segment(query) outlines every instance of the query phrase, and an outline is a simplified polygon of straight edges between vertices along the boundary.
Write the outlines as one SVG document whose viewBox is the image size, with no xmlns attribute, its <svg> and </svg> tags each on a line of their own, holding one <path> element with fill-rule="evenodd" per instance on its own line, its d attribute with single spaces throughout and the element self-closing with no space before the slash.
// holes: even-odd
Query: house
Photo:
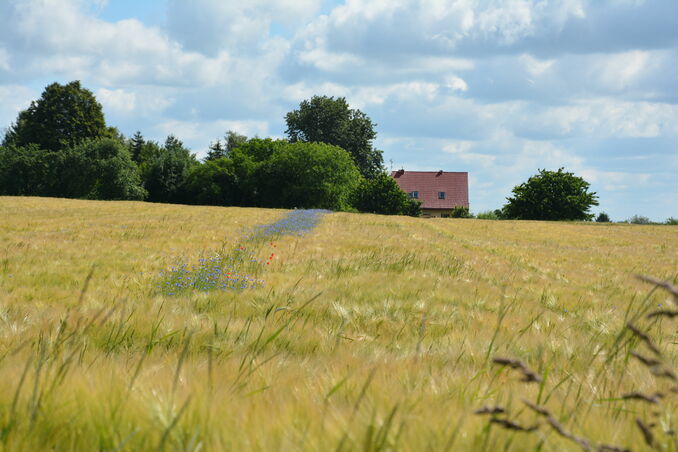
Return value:
<svg viewBox="0 0 678 452">
<path fill-rule="evenodd" d="M 392 176 L 402 190 L 409 194 L 409 197 L 422 201 L 422 213 L 424 217 L 449 217 L 452 210 L 457 206 L 469 207 L 468 194 L 468 172 L 422 171 L 406 171 L 401 169 L 392 172 Z"/>
</svg>

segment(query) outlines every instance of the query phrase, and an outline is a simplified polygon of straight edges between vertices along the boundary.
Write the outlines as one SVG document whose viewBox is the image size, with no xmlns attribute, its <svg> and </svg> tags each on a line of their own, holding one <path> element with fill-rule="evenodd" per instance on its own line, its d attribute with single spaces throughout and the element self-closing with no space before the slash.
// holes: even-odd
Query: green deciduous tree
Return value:
<svg viewBox="0 0 678 452">
<path fill-rule="evenodd" d="M 496 211 L 489 210 L 487 211 L 479 212 L 476 216 L 477 219 L 488 220 L 498 220 L 499 218 L 498 213 L 497 215 Z"/>
<path fill-rule="evenodd" d="M 400 215 L 421 216 L 421 203 L 415 199 L 411 199 L 398 185 L 396 181 L 390 176 L 384 173 L 380 173 L 371 179 L 362 179 L 353 196 L 352 203 L 353 207 L 362 212 L 391 215 Z"/>
<path fill-rule="evenodd" d="M 139 148 L 136 161 L 139 166 L 141 171 L 143 175 L 153 161 L 164 152 L 163 148 L 158 142 L 152 141 L 144 141 L 140 148 Z"/>
<path fill-rule="evenodd" d="M 123 200 L 143 200 L 147 194 L 141 185 L 141 179 L 137 165 L 133 162 L 128 149 L 120 140 L 111 138 L 104 138 L 98 140 L 88 141 L 66 151 L 66 167 L 64 171 L 65 180 L 63 185 L 74 187 L 72 195 L 92 199 Z"/>
<path fill-rule="evenodd" d="M 235 149 L 231 155 L 234 173 L 241 192 L 241 205 L 252 205 L 266 207 L 295 208 L 322 208 L 336 210 L 349 209 L 349 198 L 359 181 L 360 175 L 349 154 L 341 148 L 322 143 L 290 143 L 284 140 L 258 139 L 254 138 Z"/>
<path fill-rule="evenodd" d="M 208 153 L 205 159 L 207 161 L 214 160 L 229 156 L 232 151 L 239 146 L 247 142 L 247 136 L 239 134 L 236 132 L 229 130 L 224 137 L 223 143 L 218 139 L 215 143 L 211 143 L 209 147 Z"/>
<path fill-rule="evenodd" d="M 241 145 L 247 142 L 248 139 L 247 136 L 243 135 L 231 130 L 226 133 L 225 138 L 226 150 L 227 154 L 231 152 L 236 148 Z"/>
<path fill-rule="evenodd" d="M 453 218 L 473 218 L 473 216 L 470 211 L 468 207 L 462 206 L 456 206 L 450 213 L 450 217 Z"/>
<path fill-rule="evenodd" d="M 358 183 L 360 175 L 349 154 L 341 148 L 323 143 L 280 143 L 270 157 L 260 167 L 256 175 L 260 204 L 264 206 L 288 208 L 321 208 L 335 210 L 343 210 L 349 208 L 349 197 Z"/>
<path fill-rule="evenodd" d="M 595 221 L 597 222 L 604 223 L 608 223 L 611 221 L 609 216 L 608 214 L 604 212 L 600 212 L 596 218 Z"/>
<path fill-rule="evenodd" d="M 23 196 L 52 196 L 54 180 L 58 172 L 54 170 L 55 163 L 60 162 L 61 157 L 50 151 L 41 150 L 37 145 L 32 144 L 24 147 L 6 146 L 0 147 L 0 195 Z"/>
<path fill-rule="evenodd" d="M 556 171 L 539 170 L 539 174 L 531 177 L 526 182 L 514 187 L 512 197 L 507 198 L 508 202 L 502 209 L 504 217 L 512 219 L 547 220 L 589 220 L 594 216 L 589 211 L 592 206 L 598 206 L 596 193 L 588 191 L 590 185 L 583 179 L 561 168 Z"/>
<path fill-rule="evenodd" d="M 74 147 L 55 151 L 40 149 L 34 144 L 24 147 L 0 148 L 0 194 L 12 195 L 52 196 L 74 198 L 124 200 L 141 200 L 147 194 L 140 184 L 140 177 L 137 167 L 131 159 L 128 149 L 119 140 L 107 138 L 97 140 L 91 140 Z"/>
<path fill-rule="evenodd" d="M 20 112 L 15 123 L 11 126 L 5 136 L 3 144 L 19 147 L 35 144 L 41 149 L 53 151 L 77 145 L 87 140 L 108 136 L 114 132 L 107 129 L 104 118 L 102 108 L 91 91 L 81 87 L 79 80 L 63 85 L 54 83 L 46 87 L 39 100 L 32 102 L 29 108 Z"/>
<path fill-rule="evenodd" d="M 162 148 L 153 143 L 148 143 L 141 149 L 141 168 L 144 187 L 148 192 L 148 200 L 154 202 L 174 203 L 181 202 L 183 196 L 182 189 L 191 168 L 198 163 L 193 154 L 183 146 L 182 142 L 171 134 L 166 140 Z"/>
<path fill-rule="evenodd" d="M 640 215 L 635 215 L 633 216 L 627 220 L 629 222 L 627 223 L 636 224 L 647 225 L 652 223 L 650 219 L 648 217 Z"/>
<path fill-rule="evenodd" d="M 240 189 L 238 185 L 238 181 L 235 174 L 233 161 L 227 158 L 221 158 L 219 159 L 206 161 L 205 163 L 193 166 L 190 170 L 185 181 L 183 191 L 184 201 L 189 204 L 208 205 L 220 205 L 224 206 L 240 204 Z"/>
<path fill-rule="evenodd" d="M 382 152 L 374 148 L 372 143 L 376 136 L 374 125 L 369 117 L 359 110 L 350 108 L 344 97 L 337 98 L 324 96 L 315 96 L 308 100 L 304 100 L 297 110 L 287 113 L 286 118 L 287 128 L 286 132 L 291 142 L 321 142 L 338 146 L 348 151 L 363 176 L 367 178 L 375 177 L 383 171 L 383 159 Z"/>
</svg>

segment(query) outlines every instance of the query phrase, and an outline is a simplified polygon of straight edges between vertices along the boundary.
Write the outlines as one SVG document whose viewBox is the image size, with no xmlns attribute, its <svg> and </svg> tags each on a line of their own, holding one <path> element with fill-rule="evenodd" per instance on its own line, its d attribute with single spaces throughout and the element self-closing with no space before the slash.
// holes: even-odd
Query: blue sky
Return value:
<svg viewBox="0 0 678 452">
<path fill-rule="evenodd" d="M 471 209 L 477 212 L 501 207 L 512 188 L 542 168 L 555 169 L 562 166 L 589 181 L 601 199 L 595 212 L 606 211 L 616 221 L 638 214 L 659 220 L 678 216 L 678 4 L 673 0 L 372 0 L 368 1 L 290 0 L 144 0 L 2 0 L 0 6 L 0 128 L 7 127 L 49 83 L 79 79 L 101 101 L 108 122 L 129 136 L 138 129 L 149 139 L 162 140 L 171 132 L 202 156 L 210 143 L 231 129 L 249 135 L 284 137 L 284 114 L 312 95 L 344 96 L 353 107 L 361 109 L 377 123 L 378 141 L 388 167 L 416 170 L 469 171 Z"/>
</svg>

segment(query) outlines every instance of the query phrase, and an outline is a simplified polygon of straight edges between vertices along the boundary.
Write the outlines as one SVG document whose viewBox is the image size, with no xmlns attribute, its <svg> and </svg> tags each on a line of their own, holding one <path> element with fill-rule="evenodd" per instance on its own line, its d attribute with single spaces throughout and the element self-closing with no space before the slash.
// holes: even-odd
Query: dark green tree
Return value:
<svg viewBox="0 0 678 452">
<path fill-rule="evenodd" d="M 193 166 L 188 173 L 183 189 L 183 194 L 185 202 L 189 204 L 206 205 L 217 205 L 226 206 L 239 204 L 241 196 L 237 178 L 235 174 L 233 161 L 227 158 L 222 158 L 218 159 L 206 161 L 205 163 Z"/>
<path fill-rule="evenodd" d="M 183 142 L 173 135 L 171 134 L 167 136 L 163 147 L 165 151 L 177 151 L 189 153 L 189 151 L 184 147 Z"/>
<path fill-rule="evenodd" d="M 348 151 L 363 176 L 367 178 L 372 178 L 383 172 L 383 160 L 382 151 L 373 148 L 373 141 L 376 137 L 375 126 L 367 115 L 356 109 L 351 109 L 343 97 L 314 96 L 309 100 L 305 100 L 300 104 L 299 109 L 287 113 L 286 118 L 287 128 L 286 132 L 291 142 L 321 142 L 338 146 Z"/>
<path fill-rule="evenodd" d="M 493 212 L 495 216 L 496 216 L 498 220 L 505 220 L 509 219 L 506 215 L 505 211 L 502 209 L 495 209 Z"/>
<path fill-rule="evenodd" d="M 214 143 L 210 144 L 207 157 L 204 159 L 207 161 L 214 160 L 225 157 L 228 157 L 233 150 L 239 146 L 247 142 L 247 136 L 239 134 L 233 131 L 229 130 L 224 137 L 223 143 L 219 139 Z"/>
<path fill-rule="evenodd" d="M 126 144 L 127 140 L 123 133 L 116 127 L 112 126 L 107 126 L 105 131 L 103 135 L 100 137 L 105 138 L 111 138 L 116 140 L 120 142 L 121 143 Z"/>
<path fill-rule="evenodd" d="M 611 221 L 609 216 L 608 214 L 604 212 L 600 212 L 596 218 L 595 221 L 597 222 L 604 223 L 608 223 Z"/>
<path fill-rule="evenodd" d="M 499 218 L 498 213 L 497 215 L 496 211 L 489 210 L 487 211 L 479 212 L 476 216 L 477 219 L 488 220 L 498 220 Z"/>
<path fill-rule="evenodd" d="M 158 142 L 152 141 L 145 141 L 140 147 L 137 159 L 136 161 L 140 168 L 143 174 L 150 164 L 159 156 L 164 152 L 162 146 Z"/>
<path fill-rule="evenodd" d="M 139 130 L 128 140 L 128 145 L 130 152 L 132 160 L 139 163 L 141 158 L 141 153 L 145 143 L 143 136 Z"/>
<path fill-rule="evenodd" d="M 77 145 L 87 140 L 108 136 L 114 132 L 107 130 L 101 106 L 91 91 L 81 87 L 79 80 L 63 85 L 54 83 L 46 87 L 39 100 L 32 102 L 29 108 L 20 112 L 15 123 L 8 130 L 4 138 L 3 144 L 19 147 L 35 144 L 41 149 L 53 151 Z"/>
<path fill-rule="evenodd" d="M 245 206 L 255 206 L 260 205 L 261 199 L 261 191 L 258 186 L 258 175 L 263 165 L 272 155 L 277 147 L 280 146 L 280 142 L 269 138 L 265 139 L 255 138 L 234 149 L 230 154 L 229 158 L 233 163 L 233 171 L 237 182 L 238 190 L 236 205 Z"/>
<path fill-rule="evenodd" d="M 241 145 L 247 142 L 248 140 L 247 136 L 243 135 L 231 130 L 226 133 L 225 137 L 226 151 L 228 155 L 235 149 Z"/>
<path fill-rule="evenodd" d="M 513 188 L 513 197 L 506 198 L 508 202 L 503 208 L 503 214 L 510 219 L 545 220 L 553 221 L 566 220 L 591 220 L 593 216 L 589 211 L 592 206 L 598 206 L 596 193 L 588 191 L 590 185 L 583 179 L 561 168 L 556 171 L 539 170 L 539 174 L 531 177 L 525 182 Z"/>
<path fill-rule="evenodd" d="M 63 157 L 49 151 L 41 150 L 35 143 L 24 147 L 6 146 L 0 147 L 0 195 L 23 196 L 53 196 L 54 182 L 58 175 L 57 166 L 61 167 L 61 161 Z"/>
<path fill-rule="evenodd" d="M 193 154 L 183 146 L 182 142 L 172 135 L 167 137 L 163 147 L 145 145 L 141 152 L 141 168 L 144 187 L 148 192 L 148 200 L 154 202 L 175 203 L 183 201 L 182 189 L 191 168 L 198 163 Z"/>
<path fill-rule="evenodd" d="M 324 208 L 334 210 L 344 210 L 350 208 L 350 196 L 359 182 L 360 175 L 349 154 L 341 148 L 323 143 L 290 143 L 284 140 L 259 139 L 255 138 L 237 147 L 232 153 L 233 170 L 240 192 L 240 204 L 267 207 L 290 208 Z"/>
<path fill-rule="evenodd" d="M 350 196 L 359 182 L 360 174 L 349 154 L 341 148 L 323 143 L 290 143 L 279 141 L 273 153 L 260 167 L 256 175 L 260 204 L 267 207 L 298 208 L 321 208 L 333 210 L 344 210 L 350 207 Z"/>
<path fill-rule="evenodd" d="M 217 141 L 213 143 L 210 143 L 208 150 L 207 156 L 205 157 L 205 161 L 207 162 L 223 158 L 227 156 L 226 147 L 219 138 Z"/>
<path fill-rule="evenodd" d="M 137 165 L 133 162 L 129 150 L 119 139 L 104 138 L 86 142 L 65 151 L 65 164 L 62 174 L 63 179 L 60 185 L 65 188 L 72 187 L 71 193 L 64 193 L 73 197 L 82 197 L 90 199 L 121 200 L 143 200 L 147 194 L 141 185 L 141 179 Z"/>
<path fill-rule="evenodd" d="M 648 217 L 640 215 L 635 215 L 633 216 L 626 221 L 631 224 L 636 224 L 647 225 L 652 223 L 650 219 Z"/>
<path fill-rule="evenodd" d="M 38 148 L 35 144 L 17 148 L 0 148 L 0 194 L 19 195 L 50 196 L 73 198 L 129 200 L 141 200 L 147 194 L 140 184 L 138 168 L 131 159 L 128 149 L 119 140 L 108 138 L 85 142 L 72 148 L 66 148 L 56 152 Z"/>
<path fill-rule="evenodd" d="M 450 213 L 450 217 L 453 218 L 473 218 L 473 216 L 470 211 L 468 207 L 462 206 L 455 206 Z"/>
<path fill-rule="evenodd" d="M 421 202 L 411 198 L 401 189 L 393 178 L 383 172 L 370 179 L 362 179 L 358 187 L 353 195 L 352 203 L 353 207 L 362 212 L 391 215 L 400 215 L 421 216 Z"/>
</svg>

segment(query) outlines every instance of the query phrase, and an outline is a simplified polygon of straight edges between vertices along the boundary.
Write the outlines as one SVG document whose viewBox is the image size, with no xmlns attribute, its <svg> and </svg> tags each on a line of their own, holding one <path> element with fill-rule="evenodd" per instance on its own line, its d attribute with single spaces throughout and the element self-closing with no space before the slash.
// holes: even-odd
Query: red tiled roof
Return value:
<svg viewBox="0 0 678 452">
<path fill-rule="evenodd" d="M 422 208 L 427 209 L 450 209 L 459 206 L 469 207 L 468 196 L 468 172 L 418 171 L 405 171 L 399 170 L 391 173 L 402 190 L 409 194 L 414 191 L 418 191 L 419 196 L 418 198 L 422 203 Z M 438 192 L 445 192 L 445 200 L 438 199 Z"/>
</svg>

